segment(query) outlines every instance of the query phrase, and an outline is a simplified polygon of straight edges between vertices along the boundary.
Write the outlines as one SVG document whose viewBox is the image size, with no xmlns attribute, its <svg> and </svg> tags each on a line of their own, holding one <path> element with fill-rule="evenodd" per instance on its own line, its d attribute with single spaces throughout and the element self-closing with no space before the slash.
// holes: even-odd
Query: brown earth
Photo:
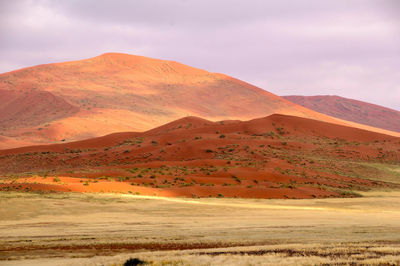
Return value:
<svg viewBox="0 0 400 266">
<path fill-rule="evenodd" d="M 337 96 L 331 96 L 326 95 L 322 96 L 281 96 L 284 98 L 302 106 L 327 115 L 354 122 L 393 131 L 400 132 L 400 111 L 395 110 L 381 106 L 356 100 Z"/>
<path fill-rule="evenodd" d="M 227 121 L 213 122 L 195 117 L 186 117 L 142 133 L 117 133 L 101 137 L 70 143 L 25 147 L 0 151 L 0 171 L 2 190 L 20 190 L 96 192 L 116 192 L 174 197 L 178 196 L 195 197 L 291 198 L 351 197 L 358 195 L 352 191 L 399 187 L 400 138 L 359 129 L 298 117 L 282 115 L 273 115 L 244 122 L 231 120 Z"/>
</svg>

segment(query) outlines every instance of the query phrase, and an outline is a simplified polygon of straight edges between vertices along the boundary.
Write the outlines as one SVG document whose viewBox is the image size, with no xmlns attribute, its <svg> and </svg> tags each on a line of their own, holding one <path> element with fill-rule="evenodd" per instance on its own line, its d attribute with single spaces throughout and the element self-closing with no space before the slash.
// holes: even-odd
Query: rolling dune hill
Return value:
<svg viewBox="0 0 400 266">
<path fill-rule="evenodd" d="M 0 162 L 1 190 L 46 191 L 109 192 L 167 196 L 204 197 L 279 198 L 352 197 L 358 195 L 352 191 L 388 188 L 400 188 L 399 178 L 400 138 L 350 127 L 299 117 L 275 114 L 266 117 L 243 122 L 231 120 L 227 121 L 213 122 L 197 117 L 186 117 L 148 131 L 117 133 L 97 138 L 69 143 L 25 147 L 0 151 Z"/>
<path fill-rule="evenodd" d="M 339 124 L 357 125 L 321 114 L 293 103 L 257 87 L 226 75 L 208 72 L 175 62 L 117 53 L 109 53 L 83 60 L 35 66 L 0 74 L 0 149 L 16 147 L 32 143 L 44 144 L 80 140 L 108 134 L 115 132 L 147 130 L 185 116 L 199 116 L 212 121 L 234 119 L 246 120 L 277 113 L 306 117 Z M 379 129 L 364 128 L 379 131 Z"/>
</svg>

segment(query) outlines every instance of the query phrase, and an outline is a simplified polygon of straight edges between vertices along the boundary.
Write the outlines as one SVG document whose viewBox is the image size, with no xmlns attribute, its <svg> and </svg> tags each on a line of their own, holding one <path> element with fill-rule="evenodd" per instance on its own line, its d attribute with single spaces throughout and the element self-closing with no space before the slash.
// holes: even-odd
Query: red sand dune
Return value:
<svg viewBox="0 0 400 266">
<path fill-rule="evenodd" d="M 373 181 L 367 178 L 373 172 L 368 165 L 381 163 L 392 164 L 400 160 L 400 138 L 355 128 L 298 117 L 283 115 L 272 115 L 267 117 L 245 121 L 227 121 L 213 122 L 195 117 L 186 117 L 151 130 L 140 133 L 117 133 L 97 138 L 68 143 L 25 147 L 0 151 L 0 175 L 2 179 L 1 190 L 31 190 L 93 192 L 115 192 L 167 196 L 206 197 L 212 196 L 268 198 L 300 198 L 353 196 L 347 191 L 356 190 L 367 190 L 371 188 L 398 187 L 397 185 L 381 181 Z"/>
<path fill-rule="evenodd" d="M 284 98 L 302 106 L 327 115 L 354 122 L 397 132 L 400 132 L 400 111 L 398 111 L 381 106 L 360 101 L 336 96 L 281 96 Z"/>
<path fill-rule="evenodd" d="M 212 73 L 175 62 L 117 53 L 108 53 L 93 58 L 76 61 L 35 66 L 0 74 L 0 135 L 14 141 L 0 142 L 0 149 L 19 146 L 28 143 L 53 143 L 85 139 L 117 132 L 147 130 L 185 116 L 200 116 L 210 120 L 223 120 L 240 119 L 245 120 L 277 113 L 306 117 L 341 124 L 347 123 L 302 107 L 250 84 L 222 74 Z"/>
</svg>

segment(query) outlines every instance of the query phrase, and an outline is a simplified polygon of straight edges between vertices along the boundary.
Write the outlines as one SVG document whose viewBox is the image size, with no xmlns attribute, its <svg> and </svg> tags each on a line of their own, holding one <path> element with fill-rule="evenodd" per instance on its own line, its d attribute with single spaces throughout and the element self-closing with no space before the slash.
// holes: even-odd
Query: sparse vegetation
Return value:
<svg viewBox="0 0 400 266">
<path fill-rule="evenodd" d="M 152 140 L 151 143 L 155 146 L 159 145 L 158 144 L 158 142 L 154 140 Z"/>
<path fill-rule="evenodd" d="M 131 258 L 129 259 L 122 265 L 127 266 L 134 266 L 147 264 L 146 262 L 137 258 Z"/>
</svg>

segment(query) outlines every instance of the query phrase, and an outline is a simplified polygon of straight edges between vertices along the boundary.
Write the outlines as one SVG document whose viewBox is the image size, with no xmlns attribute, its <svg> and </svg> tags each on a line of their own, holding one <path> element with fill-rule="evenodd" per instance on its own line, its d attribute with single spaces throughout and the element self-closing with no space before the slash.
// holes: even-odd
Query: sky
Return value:
<svg viewBox="0 0 400 266">
<path fill-rule="evenodd" d="M 279 95 L 337 95 L 369 102 L 400 110 L 400 0 L 333 0 L 329 1 L 313 0 L 162 0 L 67 0 L 40 1 L 28 0 L 0 0 L 0 73 L 34 65 L 88 58 L 108 52 L 119 52 L 177 61 L 195 67 L 210 71 L 228 74 Z"/>
</svg>

